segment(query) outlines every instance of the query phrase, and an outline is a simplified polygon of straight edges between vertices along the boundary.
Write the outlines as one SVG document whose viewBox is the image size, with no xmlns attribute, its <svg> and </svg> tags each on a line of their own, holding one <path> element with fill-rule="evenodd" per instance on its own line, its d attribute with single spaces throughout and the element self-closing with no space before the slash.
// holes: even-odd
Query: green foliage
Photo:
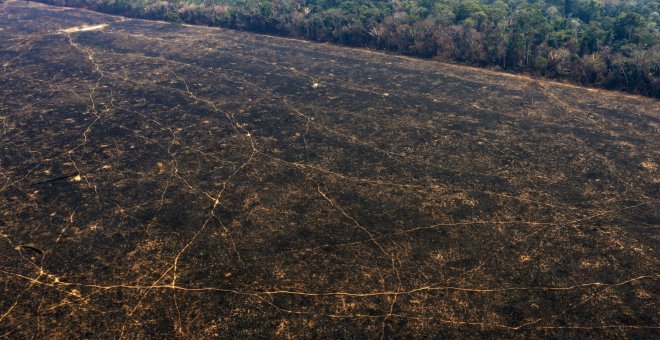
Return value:
<svg viewBox="0 0 660 340">
<path fill-rule="evenodd" d="M 619 40 L 625 40 L 632 41 L 637 30 L 644 25 L 644 21 L 643 17 L 639 14 L 635 13 L 623 13 L 615 19 L 613 30 L 614 39 Z"/>
<path fill-rule="evenodd" d="M 169 12 L 165 14 L 164 19 L 168 22 L 174 26 L 178 27 L 182 25 L 182 20 L 179 14 L 174 12 Z"/>
<path fill-rule="evenodd" d="M 456 6 L 455 13 L 455 22 L 461 22 L 470 17 L 474 14 L 479 12 L 482 13 L 484 12 L 478 4 L 471 1 L 462 1 Z"/>
<path fill-rule="evenodd" d="M 403 53 L 425 57 L 434 57 L 482 66 L 496 66 L 507 70 L 541 72 L 546 76 L 566 78 L 577 82 L 597 85 L 660 97 L 660 86 L 658 58 L 660 51 L 660 3 L 656 0 L 404 0 L 84 0 L 40 0 L 47 3 L 90 8 L 105 12 L 143 18 L 164 19 L 175 25 L 186 23 L 220 26 L 357 46 L 395 50 Z"/>
<path fill-rule="evenodd" d="M 541 56 L 537 56 L 535 61 L 534 66 L 535 70 L 539 71 L 543 70 L 547 67 L 549 63 L 547 59 Z"/>
</svg>

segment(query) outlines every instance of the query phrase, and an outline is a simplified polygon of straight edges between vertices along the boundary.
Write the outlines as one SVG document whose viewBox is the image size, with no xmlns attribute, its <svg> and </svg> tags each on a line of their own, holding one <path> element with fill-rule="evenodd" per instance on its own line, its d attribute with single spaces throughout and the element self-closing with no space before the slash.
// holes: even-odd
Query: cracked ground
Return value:
<svg viewBox="0 0 660 340">
<path fill-rule="evenodd" d="M 171 25 L 9 0 L 0 9 L 0 336 L 19 338 L 325 337 L 330 338 L 452 337 L 649 338 L 658 336 L 658 227 L 660 223 L 660 106 L 657 100 L 392 55 L 213 28 Z"/>
</svg>

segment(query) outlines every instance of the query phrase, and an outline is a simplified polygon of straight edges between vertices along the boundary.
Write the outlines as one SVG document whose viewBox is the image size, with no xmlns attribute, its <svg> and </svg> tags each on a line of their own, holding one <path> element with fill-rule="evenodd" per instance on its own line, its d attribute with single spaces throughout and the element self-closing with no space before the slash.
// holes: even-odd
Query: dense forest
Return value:
<svg viewBox="0 0 660 340">
<path fill-rule="evenodd" d="M 40 0 L 47 3 L 85 8 L 132 17 L 168 20 L 174 24 L 181 22 L 224 27 L 393 51 L 409 55 L 538 75 L 660 98 L 660 2 L 656 0 L 415 0 L 178 0 Z"/>
</svg>

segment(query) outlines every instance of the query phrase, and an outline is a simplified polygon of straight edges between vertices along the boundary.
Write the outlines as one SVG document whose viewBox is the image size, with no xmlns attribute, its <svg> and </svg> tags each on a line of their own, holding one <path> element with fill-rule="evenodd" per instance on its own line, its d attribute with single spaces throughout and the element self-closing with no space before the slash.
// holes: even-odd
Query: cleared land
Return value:
<svg viewBox="0 0 660 340">
<path fill-rule="evenodd" d="M 176 27 L 162 23 L 119 18 L 83 11 L 10 1 L 0 7 L 0 335 L 15 337 L 205 337 L 214 336 L 380 337 L 412 336 L 481 337 L 654 337 L 658 330 L 658 240 L 660 184 L 660 106 L 657 100 L 538 81 L 479 70 L 331 46 L 202 27 Z"/>
</svg>

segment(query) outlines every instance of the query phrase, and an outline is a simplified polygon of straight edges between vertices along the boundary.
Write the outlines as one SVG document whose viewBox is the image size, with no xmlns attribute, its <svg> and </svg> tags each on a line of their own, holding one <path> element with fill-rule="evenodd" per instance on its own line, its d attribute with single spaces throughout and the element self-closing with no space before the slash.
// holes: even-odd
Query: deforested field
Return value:
<svg viewBox="0 0 660 340">
<path fill-rule="evenodd" d="M 0 336 L 12 338 L 289 338 L 536 338 L 653 338 L 660 327 L 658 307 L 660 196 L 660 101 L 429 61 L 228 30 L 131 19 L 19 1 L 0 4 Z"/>
</svg>

